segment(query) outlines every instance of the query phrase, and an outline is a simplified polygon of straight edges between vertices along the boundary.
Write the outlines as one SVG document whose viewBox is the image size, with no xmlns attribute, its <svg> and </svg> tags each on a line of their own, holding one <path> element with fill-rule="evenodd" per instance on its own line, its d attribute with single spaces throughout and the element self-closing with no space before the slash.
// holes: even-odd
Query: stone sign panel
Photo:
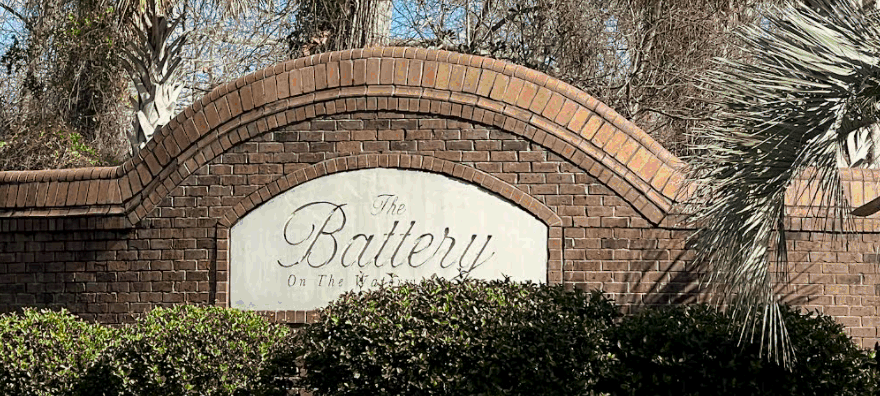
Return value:
<svg viewBox="0 0 880 396">
<path fill-rule="evenodd" d="M 375 288 L 382 283 L 398 283 L 404 280 L 417 280 L 435 275 L 450 278 L 460 275 L 483 279 L 499 279 L 508 275 L 512 280 L 546 282 L 548 227 L 526 211 L 478 187 L 442 175 L 412 170 L 377 168 L 338 173 L 307 182 L 275 197 L 252 211 L 232 227 L 230 237 L 230 305 L 236 308 L 259 310 L 308 310 L 322 307 L 346 291 Z"/>
</svg>

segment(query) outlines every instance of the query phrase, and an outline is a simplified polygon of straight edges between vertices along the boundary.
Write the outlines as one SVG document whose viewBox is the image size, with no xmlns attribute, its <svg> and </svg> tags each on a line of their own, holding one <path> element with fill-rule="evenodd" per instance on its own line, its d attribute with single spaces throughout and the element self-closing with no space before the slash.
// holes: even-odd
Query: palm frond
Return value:
<svg viewBox="0 0 880 396">
<path fill-rule="evenodd" d="M 876 14 L 865 11 L 850 1 L 812 0 L 811 4 L 772 8 L 764 12 L 760 24 L 742 31 L 739 38 L 749 63 L 720 59 L 718 70 L 703 80 L 705 88 L 719 94 L 717 102 L 718 111 L 709 126 L 699 130 L 705 144 L 699 151 L 705 154 L 690 159 L 690 178 L 694 192 L 688 203 L 689 222 L 697 228 L 690 241 L 708 281 L 725 289 L 720 301 L 752 324 L 752 337 L 758 329 L 768 355 L 787 363 L 792 356 L 787 347 L 785 327 L 779 312 L 774 287 L 787 277 L 787 248 L 784 229 L 786 191 L 798 177 L 806 177 L 820 186 L 821 204 L 840 226 L 848 222 L 847 204 L 839 172 L 839 162 L 846 154 L 847 141 L 872 142 L 877 138 L 852 138 L 854 133 L 874 135 L 880 87 L 880 27 Z M 873 163 L 873 150 L 860 150 L 857 156 Z"/>
</svg>

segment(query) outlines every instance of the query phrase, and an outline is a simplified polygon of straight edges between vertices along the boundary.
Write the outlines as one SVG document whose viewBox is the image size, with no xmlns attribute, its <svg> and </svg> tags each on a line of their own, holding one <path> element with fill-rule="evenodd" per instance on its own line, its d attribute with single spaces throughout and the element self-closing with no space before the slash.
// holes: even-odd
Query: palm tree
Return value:
<svg viewBox="0 0 880 396">
<path fill-rule="evenodd" d="M 236 17 L 247 8 L 264 6 L 271 8 L 271 0 L 122 0 L 126 11 L 122 13 L 128 19 L 132 41 L 125 49 L 123 63 L 131 78 L 137 91 L 137 96 L 131 101 L 137 112 L 129 138 L 132 155 L 144 146 L 158 128 L 169 122 L 174 115 L 175 105 L 183 88 L 181 63 L 188 32 L 175 32 L 190 8 L 189 4 L 203 1 L 214 2 L 221 7 L 227 16 Z M 296 55 L 308 54 L 311 47 L 318 42 L 317 49 L 325 51 L 386 44 L 390 33 L 390 22 L 392 10 L 390 0 L 304 0 L 296 3 L 297 12 L 292 36 L 299 35 L 302 42 L 292 52 Z M 181 10 L 177 15 L 173 15 L 175 9 Z"/>
<path fill-rule="evenodd" d="M 132 41 L 124 49 L 122 56 L 124 65 L 137 91 L 137 96 L 131 100 L 136 112 L 132 130 L 128 135 L 132 156 L 144 146 L 158 128 L 169 122 L 174 115 L 175 104 L 183 88 L 180 66 L 182 60 L 182 53 L 188 32 L 174 32 L 187 13 L 186 0 L 182 0 L 183 10 L 179 15 L 173 15 L 173 11 L 178 2 L 174 0 L 123 0 L 120 8 L 122 17 L 126 19 Z M 262 4 L 263 0 L 216 0 L 227 15 L 235 17 L 245 8 Z"/>
<path fill-rule="evenodd" d="M 702 130 L 702 155 L 690 159 L 693 192 L 687 206 L 690 223 L 698 228 L 690 240 L 709 282 L 722 288 L 721 302 L 749 323 L 743 334 L 758 335 L 768 354 L 786 362 L 792 357 L 786 346 L 787 335 L 780 315 L 775 287 L 787 279 L 787 249 L 784 225 L 786 192 L 796 178 L 806 176 L 819 186 L 821 206 L 842 226 L 851 219 L 839 172 L 841 166 L 874 164 L 878 160 L 877 129 L 878 100 L 880 96 L 880 23 L 875 12 L 863 9 L 851 0 L 808 0 L 792 5 L 771 8 L 763 12 L 761 23 L 742 32 L 738 38 L 746 61 L 720 60 L 719 69 L 705 79 L 705 87 L 719 95 L 714 121 Z M 871 214 L 876 205 L 859 208 L 857 215 Z"/>
<path fill-rule="evenodd" d="M 178 68 L 182 60 L 181 52 L 185 43 L 186 34 L 179 34 L 173 42 L 167 42 L 181 21 L 181 17 L 173 18 L 168 13 L 169 4 L 151 0 L 135 5 L 136 11 L 131 15 L 130 32 L 134 38 L 122 54 L 123 64 L 131 79 L 138 94 L 132 98 L 132 105 L 135 109 L 135 117 L 133 123 L 133 129 L 129 131 L 128 138 L 132 155 L 136 154 L 139 149 L 143 147 L 157 129 L 170 121 L 173 116 L 174 106 L 183 87 Z"/>
</svg>

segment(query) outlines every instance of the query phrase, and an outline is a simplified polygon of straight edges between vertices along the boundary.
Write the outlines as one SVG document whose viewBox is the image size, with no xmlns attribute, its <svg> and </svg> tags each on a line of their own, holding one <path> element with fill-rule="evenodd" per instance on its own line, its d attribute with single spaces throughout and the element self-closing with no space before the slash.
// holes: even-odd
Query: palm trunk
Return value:
<svg viewBox="0 0 880 396">
<path fill-rule="evenodd" d="M 156 130 L 170 121 L 174 114 L 174 106 L 182 89 L 182 84 L 179 80 L 178 66 L 182 60 L 180 53 L 184 42 L 184 34 L 169 44 L 169 38 L 182 18 L 172 18 L 154 2 L 148 2 L 143 15 L 135 23 L 135 29 L 138 39 L 138 43 L 127 48 L 124 55 L 125 65 L 136 87 L 137 95 L 132 101 L 136 109 L 136 116 L 133 122 L 133 129 L 128 136 L 132 155 L 136 154 L 152 137 Z"/>
</svg>

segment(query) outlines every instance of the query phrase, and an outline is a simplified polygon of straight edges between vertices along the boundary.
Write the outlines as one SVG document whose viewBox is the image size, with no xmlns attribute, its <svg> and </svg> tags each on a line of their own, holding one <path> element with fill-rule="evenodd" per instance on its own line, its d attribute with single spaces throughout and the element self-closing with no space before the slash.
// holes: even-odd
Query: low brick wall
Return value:
<svg viewBox="0 0 880 396">
<path fill-rule="evenodd" d="M 629 310 L 648 304 L 695 301 L 696 276 L 689 268 L 692 253 L 684 247 L 688 230 L 679 228 L 672 208 L 686 192 L 680 191 L 682 163 L 636 127 L 587 94 L 540 73 L 500 61 L 440 51 L 406 48 L 378 48 L 322 54 L 277 65 L 218 88 L 167 124 L 138 156 L 118 167 L 46 171 L 0 172 L 0 313 L 26 306 L 65 307 L 84 317 L 107 323 L 130 322 L 132 315 L 155 306 L 182 303 L 229 304 L 229 230 L 237 221 L 262 203 L 294 187 L 329 174 L 365 168 L 403 168 L 436 173 L 481 187 L 531 213 L 549 227 L 547 281 L 573 288 L 602 288 Z M 857 221 L 857 232 L 832 238 L 825 223 L 808 210 L 810 201 L 791 193 L 788 225 L 793 275 L 791 285 L 784 292 L 789 300 L 834 316 L 866 347 L 877 342 L 877 274 L 880 225 L 875 217 Z M 844 171 L 852 201 L 856 206 L 876 196 L 877 172 L 849 170 Z M 276 311 L 266 313 L 278 321 L 305 322 L 314 311 Z"/>
</svg>

